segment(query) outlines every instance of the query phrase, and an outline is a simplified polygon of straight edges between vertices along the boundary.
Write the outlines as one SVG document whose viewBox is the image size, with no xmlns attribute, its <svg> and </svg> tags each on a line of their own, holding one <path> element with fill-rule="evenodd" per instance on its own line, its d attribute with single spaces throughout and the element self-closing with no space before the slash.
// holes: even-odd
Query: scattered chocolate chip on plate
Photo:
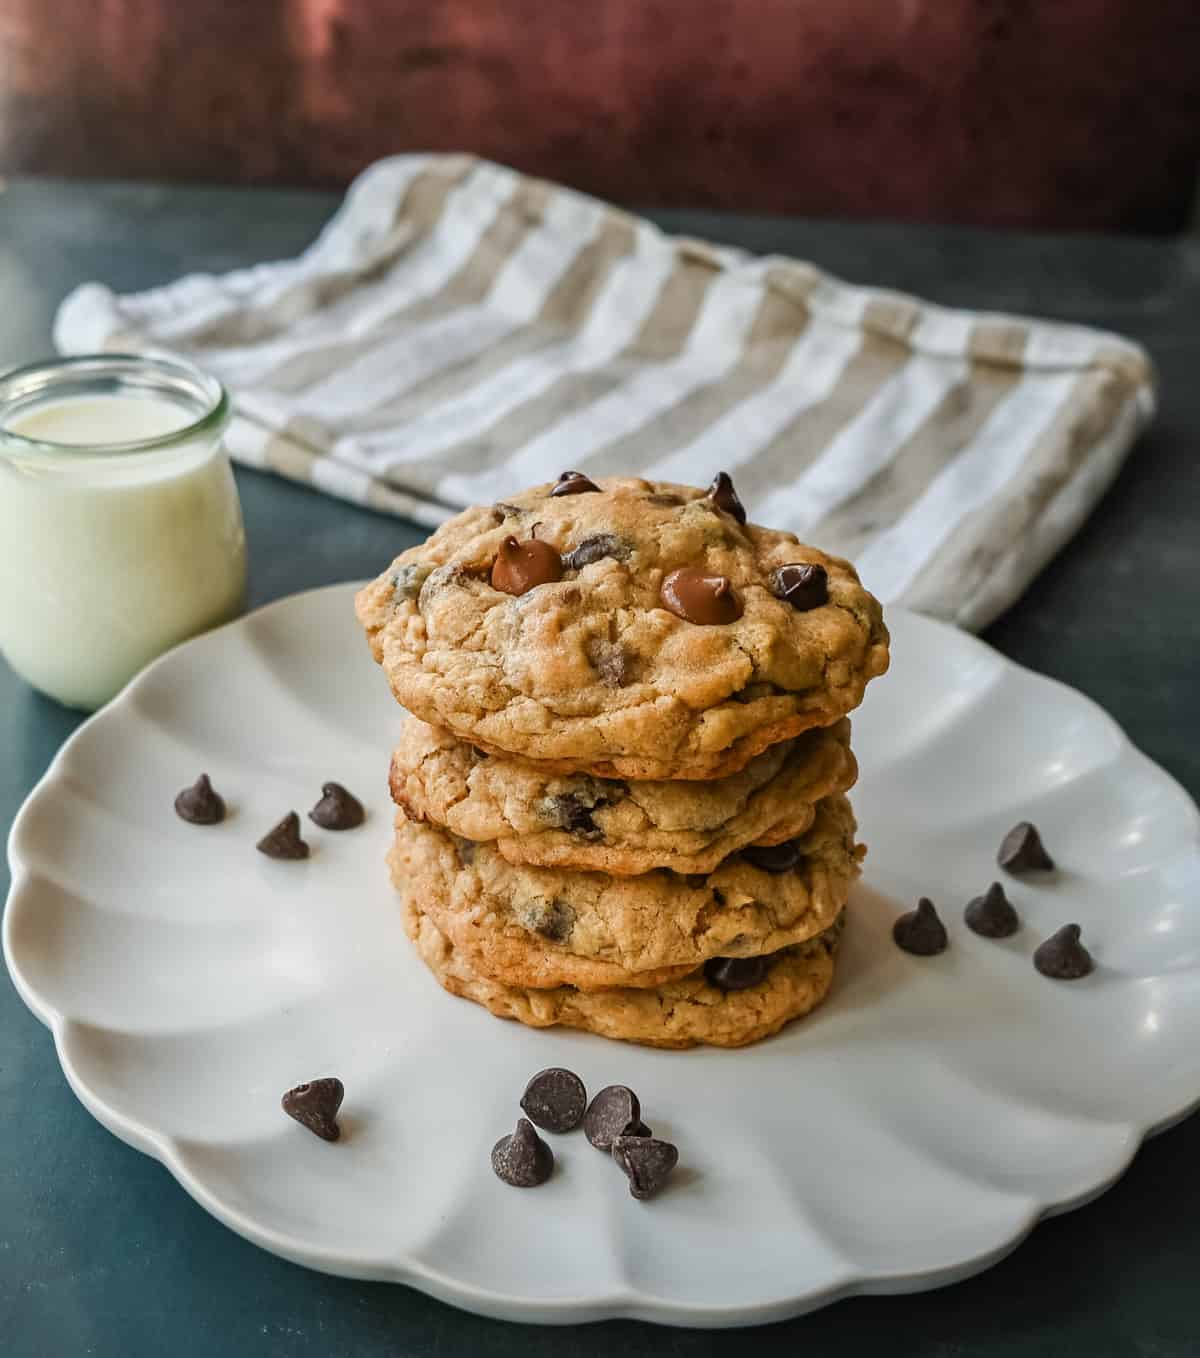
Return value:
<svg viewBox="0 0 1200 1358">
<path fill-rule="evenodd" d="M 500 1139 L 493 1148 L 491 1158 L 492 1169 L 503 1182 L 515 1187 L 526 1188 L 540 1185 L 550 1177 L 553 1169 L 554 1157 L 549 1145 L 538 1136 L 531 1122 L 526 1118 L 519 1118 L 513 1133 Z"/>
<path fill-rule="evenodd" d="M 932 956 L 942 952 L 948 947 L 948 934 L 930 898 L 921 897 L 916 909 L 900 916 L 895 922 L 893 928 L 893 940 L 903 951 L 920 956 Z"/>
<path fill-rule="evenodd" d="M 577 1127 L 583 1119 L 587 1104 L 586 1090 L 582 1080 L 571 1071 L 564 1068 L 548 1068 L 533 1076 L 527 1085 L 520 1102 L 520 1107 L 535 1125 L 550 1132 L 564 1133 Z"/>
<path fill-rule="evenodd" d="M 588 1105 L 583 1122 L 585 1134 L 589 1142 L 598 1149 L 609 1152 L 616 1138 L 628 1132 L 631 1127 L 640 1123 L 640 1105 L 636 1094 L 625 1085 L 610 1085 L 600 1090 Z"/>
<path fill-rule="evenodd" d="M 298 814 L 292 810 L 258 841 L 256 847 L 260 852 L 269 857 L 282 860 L 299 860 L 308 858 L 310 850 L 308 844 L 300 837 L 300 822 Z"/>
<path fill-rule="evenodd" d="M 612 1156 L 629 1180 L 630 1193 L 635 1199 L 644 1200 L 654 1196 L 664 1185 L 678 1161 L 678 1149 L 674 1144 L 648 1136 L 622 1135 L 615 1139 L 612 1146 Z"/>
<path fill-rule="evenodd" d="M 322 784 L 322 797 L 309 812 L 309 818 L 321 828 L 332 831 L 343 831 L 358 827 L 363 823 L 365 816 L 362 804 L 341 784 L 332 781 Z"/>
<path fill-rule="evenodd" d="M 1039 973 L 1051 979 L 1064 980 L 1080 979 L 1094 971 L 1094 959 L 1081 940 L 1081 928 L 1076 922 L 1065 925 L 1043 942 L 1033 953 L 1033 963 Z"/>
<path fill-rule="evenodd" d="M 983 937 L 997 939 L 1009 937 L 1017 932 L 1020 926 L 1018 913 L 1006 896 L 1003 886 L 998 882 L 993 882 L 982 896 L 973 898 L 964 909 L 964 920 L 968 927 L 975 933 Z"/>
<path fill-rule="evenodd" d="M 225 815 L 225 804 L 220 795 L 216 793 L 207 774 L 201 773 L 195 783 L 179 792 L 174 801 L 174 808 L 180 818 L 192 824 L 209 825 L 221 822 Z"/>
<path fill-rule="evenodd" d="M 998 865 L 1014 875 L 1032 871 L 1053 871 L 1055 864 L 1043 845 L 1038 829 L 1030 822 L 1024 821 L 1014 826 L 1004 837 L 997 855 Z"/>
<path fill-rule="evenodd" d="M 325 1077 L 301 1084 L 289 1090 L 282 1096 L 281 1103 L 284 1112 L 323 1140 L 333 1142 L 338 1140 L 341 1133 L 336 1117 L 344 1098 L 344 1085 L 337 1077 Z"/>
</svg>

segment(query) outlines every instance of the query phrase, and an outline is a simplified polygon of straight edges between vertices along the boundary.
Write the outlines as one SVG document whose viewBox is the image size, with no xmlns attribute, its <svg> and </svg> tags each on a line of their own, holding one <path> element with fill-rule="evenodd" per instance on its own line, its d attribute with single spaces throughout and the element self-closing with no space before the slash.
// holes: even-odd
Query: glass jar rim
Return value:
<svg viewBox="0 0 1200 1358">
<path fill-rule="evenodd" d="M 0 452 L 20 456 L 44 452 L 68 458 L 73 462 L 108 459 L 169 450 L 200 437 L 219 435 L 232 414 L 230 400 L 222 383 L 190 362 L 173 354 L 101 352 L 92 354 L 48 357 L 0 372 Z M 28 400 L 33 405 L 39 396 L 54 400 L 54 386 L 104 379 L 130 379 L 158 375 L 160 383 L 127 381 L 130 386 L 142 385 L 146 390 L 186 396 L 202 408 L 202 413 L 178 429 L 145 439 L 86 444 L 68 443 L 23 435 L 4 426 L 2 414 L 6 406 Z"/>
</svg>

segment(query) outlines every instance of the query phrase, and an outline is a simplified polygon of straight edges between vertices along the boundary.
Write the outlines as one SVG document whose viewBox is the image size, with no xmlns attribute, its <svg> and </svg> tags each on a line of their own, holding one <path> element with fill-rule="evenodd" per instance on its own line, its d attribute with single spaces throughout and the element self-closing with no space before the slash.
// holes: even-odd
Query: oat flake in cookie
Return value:
<svg viewBox="0 0 1200 1358">
<path fill-rule="evenodd" d="M 860 703 L 866 683 L 888 668 L 888 639 L 878 604 L 847 563 L 800 544 L 793 535 L 739 522 L 725 493 L 630 478 L 600 478 L 597 491 L 555 495 L 553 483 L 508 498 L 504 506 L 471 508 L 440 527 L 427 542 L 404 553 L 357 597 L 357 614 L 397 699 L 417 716 L 486 751 L 537 759 L 557 770 L 633 779 L 708 779 L 737 771 L 767 747 L 838 719 Z M 733 618 L 695 623 L 663 606 L 666 578 L 683 569 L 723 582 L 713 607 Z M 798 561 L 825 571 L 827 602 L 800 609 L 776 593 L 775 572 Z M 606 545 L 602 556 L 582 545 L 598 539 Z"/>
</svg>

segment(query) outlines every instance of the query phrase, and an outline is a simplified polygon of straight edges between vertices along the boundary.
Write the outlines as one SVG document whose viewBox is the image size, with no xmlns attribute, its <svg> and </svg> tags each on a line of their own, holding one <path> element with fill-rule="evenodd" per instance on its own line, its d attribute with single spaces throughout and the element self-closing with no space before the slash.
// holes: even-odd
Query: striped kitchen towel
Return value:
<svg viewBox="0 0 1200 1358">
<path fill-rule="evenodd" d="M 297 259 L 211 276 L 192 276 L 147 292 L 119 297 L 97 283 L 78 288 L 60 307 L 55 338 L 64 352 L 168 348 L 188 355 L 228 385 L 237 409 L 228 440 L 235 459 L 431 526 L 467 503 L 498 499 L 568 468 L 704 483 L 719 469 L 729 470 L 753 517 L 853 559 L 876 594 L 978 629 L 1011 603 L 1078 526 L 1107 486 L 1154 407 L 1152 368 L 1142 348 L 1112 334 L 1024 319 L 946 309 L 897 293 L 845 284 L 807 263 L 667 236 L 651 224 L 582 195 L 467 156 L 410 155 L 382 161 L 362 175 L 317 241 Z"/>
</svg>

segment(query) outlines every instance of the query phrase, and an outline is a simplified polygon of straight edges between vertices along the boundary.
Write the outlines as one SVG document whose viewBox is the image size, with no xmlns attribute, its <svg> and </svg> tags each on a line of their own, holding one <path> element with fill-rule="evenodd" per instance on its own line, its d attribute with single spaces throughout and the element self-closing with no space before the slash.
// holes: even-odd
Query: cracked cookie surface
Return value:
<svg viewBox="0 0 1200 1358">
<path fill-rule="evenodd" d="M 725 991 L 710 983 L 700 970 L 652 989 L 612 989 L 589 993 L 565 985 L 551 989 L 531 989 L 498 981 L 474 971 L 468 958 L 414 902 L 404 905 L 404 924 L 426 966 L 445 990 L 484 1006 L 493 1014 L 539 1028 L 560 1025 L 589 1031 L 610 1038 L 675 1050 L 704 1044 L 725 1047 L 740 1047 L 772 1035 L 790 1021 L 810 1012 L 825 998 L 831 986 L 842 921 L 840 916 L 828 931 L 775 956 L 763 982 L 741 991 Z"/>
<path fill-rule="evenodd" d="M 632 875 L 663 868 L 685 874 L 708 873 L 747 844 L 773 845 L 802 834 L 811 826 L 815 802 L 852 786 L 858 770 L 849 748 L 849 722 L 845 720 L 769 747 L 735 774 L 709 781 L 620 781 L 583 774 L 555 774 L 520 759 L 486 756 L 447 731 L 408 717 L 392 760 L 389 782 L 393 798 L 412 820 L 428 820 L 468 840 L 490 842 L 510 862 Z"/>
<path fill-rule="evenodd" d="M 738 771 L 766 747 L 837 719 L 860 703 L 867 681 L 887 670 L 887 635 L 879 606 L 847 563 L 799 543 L 794 535 L 743 523 L 699 489 L 632 478 L 603 478 L 593 493 L 552 495 L 550 484 L 527 491 L 500 505 L 468 509 L 440 527 L 425 543 L 403 553 L 356 597 L 357 614 L 397 699 L 419 717 L 487 750 L 537 760 L 555 769 L 630 779 L 709 779 Z M 690 621 L 664 602 L 663 585 L 682 571 L 728 581 L 720 599 L 736 598 L 737 617 L 716 623 Z M 825 602 L 799 608 L 777 593 L 780 567 L 798 562 L 821 568 L 827 580 Z M 542 546 L 533 554 L 520 546 L 531 541 L 554 549 L 557 567 Z"/>
<path fill-rule="evenodd" d="M 842 910 L 860 865 L 853 815 L 846 797 L 837 794 L 819 803 L 813 827 L 795 843 L 799 856 L 787 872 L 768 872 L 735 855 L 706 876 L 683 876 L 661 870 L 633 877 L 511 864 L 489 845 L 458 839 L 430 825 L 411 822 L 400 812 L 389 860 L 392 878 L 408 907 L 426 913 L 480 975 L 524 987 L 545 989 L 567 984 L 582 990 L 653 987 L 700 967 L 709 957 L 752 957 L 800 943 L 826 930 Z"/>
</svg>

